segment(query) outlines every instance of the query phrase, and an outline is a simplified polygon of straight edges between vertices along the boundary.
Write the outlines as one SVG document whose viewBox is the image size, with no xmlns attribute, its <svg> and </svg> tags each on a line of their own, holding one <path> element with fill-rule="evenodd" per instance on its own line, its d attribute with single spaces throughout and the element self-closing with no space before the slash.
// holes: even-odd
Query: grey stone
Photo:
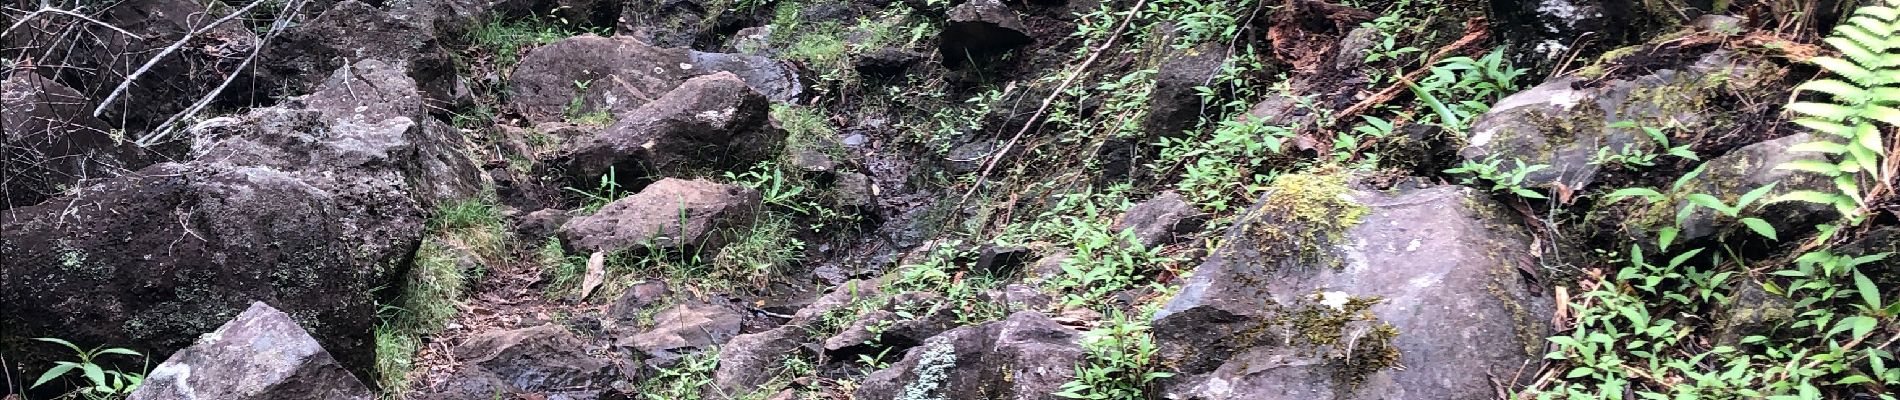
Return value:
<svg viewBox="0 0 1900 400">
<path fill-rule="evenodd" d="M 611 363 L 587 353 L 588 345 L 559 325 L 552 324 L 484 334 L 472 338 L 454 350 L 456 359 L 463 360 L 440 390 L 423 398 L 488 398 L 496 393 L 520 395 L 535 394 L 549 397 L 592 398 L 608 390 L 622 377 Z"/>
<path fill-rule="evenodd" d="M 971 0 L 952 8 L 948 13 L 941 37 L 940 50 L 945 61 L 954 65 L 974 58 L 979 60 L 998 55 L 1035 42 L 1017 14 L 998 0 Z"/>
<path fill-rule="evenodd" d="M 1838 218 L 1839 213 L 1830 206 L 1804 202 L 1768 202 L 1781 195 L 1800 190 L 1835 191 L 1832 181 L 1819 175 L 1777 168 L 1784 164 L 1797 161 L 1827 161 L 1820 153 L 1789 151 L 1793 146 L 1816 140 L 1810 134 L 1799 134 L 1748 145 L 1707 161 L 1702 167 L 1701 175 L 1677 188 L 1657 188 L 1670 199 L 1653 205 L 1643 198 L 1628 198 L 1592 209 L 1588 218 L 1605 221 L 1619 230 L 1618 235 L 1640 244 L 1652 244 L 1662 228 L 1673 227 L 1680 229 L 1675 240 L 1680 243 L 1711 237 L 1728 232 L 1742 232 L 1746 230 L 1737 220 L 1705 207 L 1698 207 L 1678 222 L 1678 210 L 1692 205 L 1686 198 L 1691 194 L 1708 194 L 1728 203 L 1735 203 L 1746 193 L 1771 184 L 1776 185 L 1738 216 L 1760 218 L 1772 225 L 1781 237 L 1791 236 Z"/>
<path fill-rule="evenodd" d="M 1458 153 L 1467 161 L 1503 160 L 1503 172 L 1515 170 L 1514 159 L 1529 165 L 1547 165 L 1545 169 L 1526 174 L 1523 184 L 1530 187 L 1562 185 L 1577 191 L 1593 183 L 1601 166 L 1592 162 L 1600 149 L 1631 149 L 1662 153 L 1655 143 L 1637 127 L 1614 127 L 1619 122 L 1632 121 L 1641 126 L 1660 128 L 1679 126 L 1698 131 L 1725 132 L 1738 122 L 1709 104 L 1727 91 L 1747 91 L 1778 69 L 1755 57 L 1717 50 L 1703 55 L 1692 64 L 1675 69 L 1662 69 L 1629 79 L 1614 79 L 1592 84 L 1580 77 L 1564 76 L 1502 99 L 1473 123 L 1468 144 Z"/>
<path fill-rule="evenodd" d="M 1135 205 L 1117 219 L 1111 228 L 1114 232 L 1131 231 L 1140 244 L 1150 248 L 1177 242 L 1179 238 L 1199 231 L 1206 220 L 1207 216 L 1177 192 L 1168 191 Z"/>
<path fill-rule="evenodd" d="M 715 253 L 751 221 L 762 201 L 758 192 L 741 186 L 720 184 L 704 180 L 686 180 L 667 178 L 650 185 L 638 193 L 607 204 L 594 214 L 573 219 L 562 226 L 560 233 L 563 243 L 584 252 L 611 252 L 652 248 L 667 249 L 695 248 L 709 254 Z"/>
<path fill-rule="evenodd" d="M 256 399 L 312 400 L 375 399 L 369 389 L 335 361 L 308 333 L 287 315 L 261 302 L 255 302 L 242 313 L 216 330 L 200 338 L 195 344 L 174 354 L 149 372 L 141 386 L 128 396 L 128 400 L 207 398 L 239 400 Z"/>
<path fill-rule="evenodd" d="M 701 302 L 692 302 L 675 306 L 655 315 L 652 328 L 634 335 L 622 338 L 617 342 L 617 346 L 633 348 L 641 353 L 646 364 L 655 369 L 671 368 L 681 358 L 725 343 L 739 333 L 745 316 L 731 307 Z"/>
<path fill-rule="evenodd" d="M 1055 394 L 1062 385 L 1073 379 L 1077 364 L 1084 360 L 1084 351 L 1078 343 L 1082 334 L 1055 323 L 1039 313 L 1026 311 L 1014 314 L 1004 320 L 954 329 L 929 339 L 908 351 L 903 360 L 865 377 L 853 398 L 865 400 L 887 400 L 903 398 L 909 393 L 925 393 L 933 398 L 960 399 L 1060 399 Z"/>
<path fill-rule="evenodd" d="M 1167 387 L 1181 399 L 1254 399 L 1305 393 L 1320 397 L 1354 399 L 1434 399 L 1487 397 L 1494 395 L 1490 377 L 1514 377 L 1518 368 L 1542 355 L 1552 306 L 1551 298 L 1519 277 L 1532 243 L 1524 229 L 1513 225 L 1509 214 L 1476 190 L 1452 185 L 1392 192 L 1353 190 L 1346 192 L 1343 205 L 1325 206 L 1327 200 L 1278 190 L 1231 228 L 1229 244 L 1209 257 L 1157 315 L 1154 330 L 1164 362 L 1179 367 L 1179 374 Z M 1289 202 L 1332 209 L 1321 216 L 1286 212 Z M 1297 322 L 1329 315 L 1348 317 L 1343 323 L 1319 325 Z M 1300 218 L 1343 218 L 1359 206 L 1366 212 L 1354 224 L 1349 220 L 1311 221 Z M 1345 374 L 1324 374 L 1320 371 L 1350 371 Z"/>
<path fill-rule="evenodd" d="M 718 73 L 691 79 L 657 99 L 625 114 L 613 126 L 598 134 L 571 142 L 554 163 L 564 166 L 569 179 L 578 184 L 590 183 L 611 170 L 621 176 L 666 175 L 704 169 L 727 170 L 747 168 L 777 153 L 787 133 L 770 123 L 768 103 L 765 98 L 729 73 Z"/>
<path fill-rule="evenodd" d="M 74 90 L 30 71 L 21 71 L 0 83 L 0 137 L 0 169 L 7 172 L 0 176 L 0 210 L 37 204 L 87 180 L 109 178 L 149 164 L 153 155 L 122 138 L 115 138 L 106 122 L 90 116 L 87 99 Z"/>
</svg>

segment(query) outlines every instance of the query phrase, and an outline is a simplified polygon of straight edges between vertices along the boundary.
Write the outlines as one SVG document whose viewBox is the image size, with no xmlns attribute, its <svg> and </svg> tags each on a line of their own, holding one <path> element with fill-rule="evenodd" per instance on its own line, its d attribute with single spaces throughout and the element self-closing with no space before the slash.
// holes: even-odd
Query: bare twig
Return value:
<svg viewBox="0 0 1900 400">
<path fill-rule="evenodd" d="M 139 68 L 129 75 L 106 97 L 99 104 L 92 113 L 93 117 L 98 117 L 141 76 L 148 71 L 161 60 L 184 45 L 190 40 L 200 34 L 246 13 L 266 0 L 255 0 L 249 4 L 221 18 L 187 33 L 152 57 Z M 274 35 L 280 24 L 274 24 L 271 35 Z M 260 49 L 264 46 L 261 39 L 256 47 Z M 258 53 L 253 51 L 253 57 Z M 219 92 L 223 88 L 221 84 Z M 227 79 L 226 84 L 231 81 Z M 251 60 L 247 59 L 246 64 Z"/>
<path fill-rule="evenodd" d="M 202 110 L 240 76 L 239 72 L 250 66 L 272 39 L 289 26 L 290 19 L 299 12 L 308 0 L 297 0 L 290 3 L 280 18 L 273 22 L 271 29 L 262 37 L 258 41 L 250 53 L 219 86 L 210 91 L 185 110 L 173 115 L 136 141 L 139 146 L 149 146 L 169 133 L 177 122 L 194 116 Z M 245 7 L 247 9 L 263 1 L 259 0 Z M 241 14 L 244 10 L 240 10 L 231 15 Z M 133 79 L 127 78 L 128 83 Z M 102 102 L 101 107 L 107 105 Z"/>
<path fill-rule="evenodd" d="M 960 206 L 984 184 L 996 165 L 1028 131 L 1034 127 L 1036 122 L 1075 79 L 1090 67 L 1106 49 L 1113 46 L 1148 0 L 1138 0 L 1104 43 L 1092 51 L 1087 59 L 1081 64 L 1042 101 L 1035 113 L 1025 120 L 1021 129 L 996 152 L 991 155 L 976 180 L 958 202 Z"/>
<path fill-rule="evenodd" d="M 0 36 L 4 36 L 33 18 L 45 13 L 52 13 L 70 16 L 90 23 L 102 26 L 120 33 L 143 41 L 144 37 L 107 23 L 95 19 L 81 13 L 42 5 L 41 9 L 33 11 L 21 17 L 13 24 L 3 31 L 0 31 Z"/>
<path fill-rule="evenodd" d="M 1373 107 L 1395 98 L 1399 93 L 1411 86 L 1411 82 L 1423 77 L 1431 71 L 1432 66 L 1444 58 L 1488 36 L 1485 20 L 1481 17 L 1469 19 L 1466 23 L 1466 32 L 1464 36 L 1436 52 L 1415 70 L 1399 77 L 1399 81 L 1355 104 L 1342 111 L 1335 117 L 1333 121 L 1347 121 Z"/>
</svg>

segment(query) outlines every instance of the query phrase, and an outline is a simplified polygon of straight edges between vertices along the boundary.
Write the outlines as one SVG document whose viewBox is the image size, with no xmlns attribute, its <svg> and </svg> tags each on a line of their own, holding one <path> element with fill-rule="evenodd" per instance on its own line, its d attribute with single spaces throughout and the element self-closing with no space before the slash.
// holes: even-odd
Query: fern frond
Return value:
<svg viewBox="0 0 1900 400">
<path fill-rule="evenodd" d="M 1851 220 L 1858 220 L 1865 214 L 1869 193 L 1864 191 L 1862 182 L 1874 182 L 1876 188 L 1889 177 L 1881 177 L 1887 141 L 1882 135 L 1900 127 L 1900 0 L 1881 0 L 1878 5 L 1861 6 L 1824 41 L 1842 57 L 1814 57 L 1810 61 L 1838 79 L 1819 79 L 1799 85 L 1795 91 L 1824 93 L 1830 98 L 1825 101 L 1799 101 L 1785 106 L 1790 111 L 1801 116 L 1794 123 L 1826 135 L 1817 137 L 1818 141 L 1795 146 L 1791 151 L 1824 153 L 1833 156 L 1837 161 L 1802 160 L 1783 164 L 1776 168 L 1831 177 L 1840 195 L 1805 192 L 1783 196 L 1782 200 L 1803 201 L 1833 205 Z"/>
</svg>

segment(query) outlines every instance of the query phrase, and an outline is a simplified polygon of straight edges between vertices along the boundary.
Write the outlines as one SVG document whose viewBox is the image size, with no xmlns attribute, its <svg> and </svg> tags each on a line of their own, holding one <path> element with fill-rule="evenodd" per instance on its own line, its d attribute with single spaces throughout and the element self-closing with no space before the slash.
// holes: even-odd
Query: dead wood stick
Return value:
<svg viewBox="0 0 1900 400">
<path fill-rule="evenodd" d="M 1344 110 L 1335 117 L 1334 121 L 1346 121 L 1376 106 L 1391 100 L 1408 87 L 1409 83 L 1421 78 L 1430 72 L 1433 64 L 1473 43 L 1483 40 L 1488 36 L 1488 31 L 1485 27 L 1485 19 L 1481 17 L 1467 19 L 1464 36 L 1434 53 L 1418 68 L 1400 77 L 1399 82 L 1395 82 L 1384 89 Z"/>
<path fill-rule="evenodd" d="M 1129 11 L 1106 41 L 1091 52 L 1088 58 L 1057 86 L 1053 92 L 1043 100 L 1038 108 L 1015 134 L 995 153 L 991 155 L 976 180 L 958 202 L 959 208 L 986 182 L 987 177 L 998 163 L 1026 133 L 1034 127 L 1036 120 L 1040 118 L 1052 104 L 1054 100 L 1062 94 L 1070 84 L 1093 64 L 1106 49 L 1112 46 L 1145 4 L 1147 0 L 1139 0 Z"/>
<path fill-rule="evenodd" d="M 91 115 L 98 117 L 141 76 L 150 69 L 162 59 L 179 49 L 190 40 L 198 35 L 248 12 L 257 5 L 262 4 L 265 0 L 255 0 L 249 4 L 221 18 L 187 33 L 170 45 L 151 58 L 139 68 L 125 78 L 95 109 Z M 257 47 L 262 48 L 261 40 Z"/>
</svg>

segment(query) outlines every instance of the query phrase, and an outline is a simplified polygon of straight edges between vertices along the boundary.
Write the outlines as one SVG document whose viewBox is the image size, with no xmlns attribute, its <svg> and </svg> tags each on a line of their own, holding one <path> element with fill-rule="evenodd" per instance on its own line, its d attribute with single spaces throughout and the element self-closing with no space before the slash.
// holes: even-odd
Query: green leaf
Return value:
<svg viewBox="0 0 1900 400">
<path fill-rule="evenodd" d="M 30 387 L 35 389 L 53 379 L 63 375 L 79 365 L 71 362 L 59 362 L 59 363 L 41 375 Z"/>
<path fill-rule="evenodd" d="M 1693 204 L 1712 209 L 1728 216 L 1735 216 L 1739 211 L 1735 208 L 1729 206 L 1720 200 L 1708 194 L 1702 193 L 1695 193 L 1686 197 L 1686 200 Z"/>
<path fill-rule="evenodd" d="M 85 376 L 95 385 L 102 384 L 106 382 L 105 374 L 102 368 L 95 364 L 82 364 L 81 369 Z"/>
<path fill-rule="evenodd" d="M 1795 201 L 1824 204 L 1836 204 L 1843 196 L 1840 195 L 1808 190 L 1799 190 L 1777 196 L 1772 202 Z"/>
<path fill-rule="evenodd" d="M 1873 380 L 1864 375 L 1853 375 L 1834 382 L 1834 385 L 1848 385 L 1872 382 Z"/>
<path fill-rule="evenodd" d="M 1628 197 L 1642 197 L 1648 199 L 1652 202 L 1667 198 L 1663 194 L 1653 189 L 1638 187 L 1631 187 L 1617 190 L 1608 194 L 1604 198 L 1604 202 L 1615 202 Z"/>
<path fill-rule="evenodd" d="M 1736 208 L 1744 208 L 1764 196 L 1778 186 L 1779 181 L 1749 191 L 1740 197 L 1739 196 Z"/>
<path fill-rule="evenodd" d="M 1680 232 L 1680 229 L 1672 226 L 1663 228 L 1658 232 L 1658 240 L 1659 250 L 1666 251 Z"/>
<path fill-rule="evenodd" d="M 1827 79 L 1819 79 L 1797 86 L 1796 91 L 1813 91 L 1825 93 L 1849 100 L 1857 101 L 1867 95 L 1867 91 L 1858 86 L 1843 81 Z"/>
<path fill-rule="evenodd" d="M 1865 303 L 1873 310 L 1878 310 L 1882 308 L 1882 302 L 1878 288 L 1868 277 L 1861 273 L 1858 269 L 1854 269 L 1853 276 L 1855 282 L 1856 290 L 1860 295 Z"/>
<path fill-rule="evenodd" d="M 1780 164 L 1774 168 L 1778 170 L 1790 170 L 1803 171 L 1824 174 L 1830 176 L 1839 175 L 1842 171 L 1838 165 L 1822 160 L 1796 160 Z"/>
<path fill-rule="evenodd" d="M 1848 107 L 1834 104 L 1810 102 L 1798 102 L 1787 105 L 1787 108 L 1797 113 L 1833 121 L 1841 121 L 1858 114 L 1855 109 Z"/>
<path fill-rule="evenodd" d="M 110 348 L 101 350 L 97 353 L 98 355 L 109 354 L 116 354 L 137 357 L 143 356 L 142 354 L 128 349 L 120 348 Z"/>
<path fill-rule="evenodd" d="M 86 352 L 76 345 L 68 341 L 56 338 L 34 338 L 34 340 L 59 344 L 71 349 L 78 353 L 84 354 Z"/>
<path fill-rule="evenodd" d="M 1775 229 L 1767 222 L 1759 218 L 1748 217 L 1740 219 L 1741 222 L 1757 234 L 1772 240 L 1778 240 Z"/>
</svg>

